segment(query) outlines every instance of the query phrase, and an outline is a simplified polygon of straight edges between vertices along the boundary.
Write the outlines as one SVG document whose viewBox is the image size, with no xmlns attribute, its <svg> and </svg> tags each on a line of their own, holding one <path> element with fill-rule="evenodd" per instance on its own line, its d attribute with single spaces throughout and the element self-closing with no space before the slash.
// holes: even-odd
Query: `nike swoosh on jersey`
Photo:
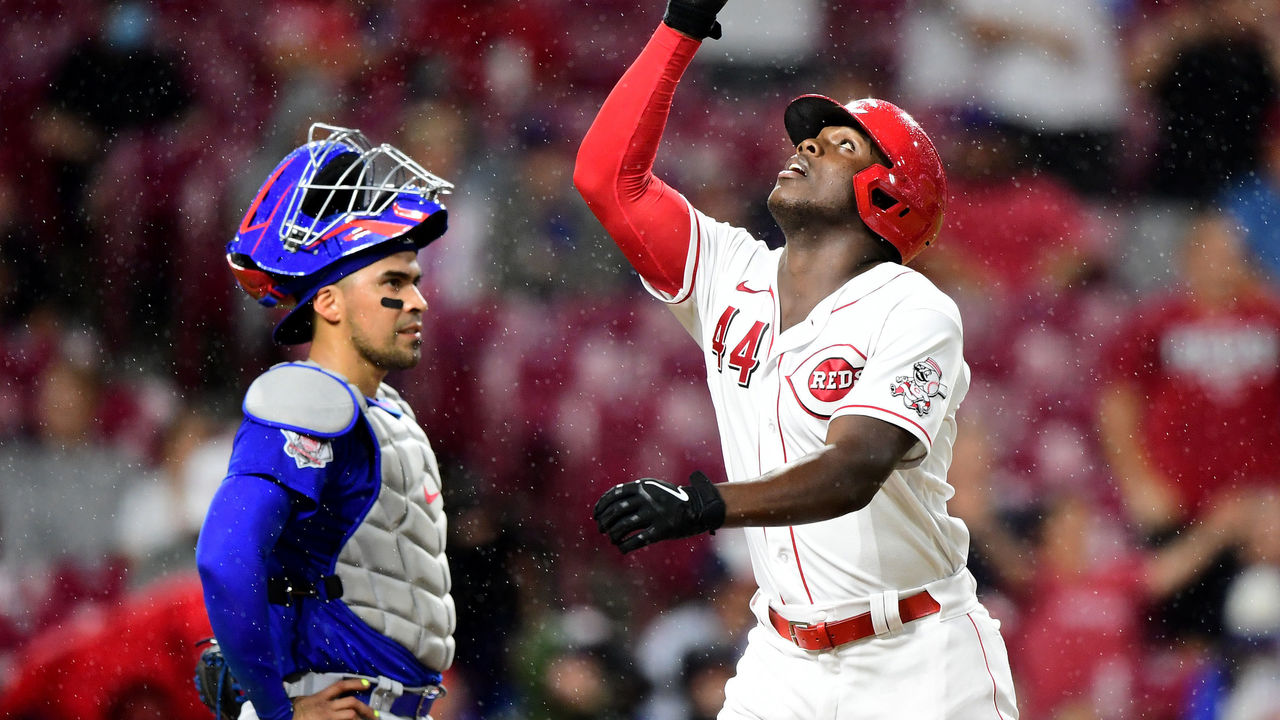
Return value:
<svg viewBox="0 0 1280 720">
<path fill-rule="evenodd" d="M 645 481 L 644 484 L 658 488 L 672 495 L 683 502 L 689 502 L 689 497 L 683 487 L 674 489 L 660 483 L 653 481 Z"/>
<path fill-rule="evenodd" d="M 436 498 L 440 497 L 441 493 L 442 492 L 438 491 L 432 493 L 424 487 L 424 497 L 427 503 L 427 504 L 431 504 Z"/>
<path fill-rule="evenodd" d="M 745 281 L 738 283 L 735 289 L 741 292 L 752 293 L 756 293 L 767 292 L 767 289 L 760 290 L 752 289 L 748 287 Z"/>
</svg>

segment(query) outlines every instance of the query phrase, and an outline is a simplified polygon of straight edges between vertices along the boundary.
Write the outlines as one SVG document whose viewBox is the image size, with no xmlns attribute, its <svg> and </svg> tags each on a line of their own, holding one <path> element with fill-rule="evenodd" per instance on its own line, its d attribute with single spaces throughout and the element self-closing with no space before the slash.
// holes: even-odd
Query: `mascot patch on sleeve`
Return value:
<svg viewBox="0 0 1280 720">
<path fill-rule="evenodd" d="M 280 429 L 285 439 L 284 450 L 287 455 L 293 458 L 299 469 L 308 468 L 323 468 L 334 459 L 331 441 L 318 439 L 289 430 Z"/>
<path fill-rule="evenodd" d="M 891 385 L 891 392 L 894 397 L 902 396 L 905 407 L 916 412 L 919 417 L 923 417 L 931 411 L 934 398 L 946 398 L 950 389 L 942 382 L 943 375 L 941 368 L 933 358 L 929 357 L 914 364 L 910 375 L 897 376 Z"/>
</svg>

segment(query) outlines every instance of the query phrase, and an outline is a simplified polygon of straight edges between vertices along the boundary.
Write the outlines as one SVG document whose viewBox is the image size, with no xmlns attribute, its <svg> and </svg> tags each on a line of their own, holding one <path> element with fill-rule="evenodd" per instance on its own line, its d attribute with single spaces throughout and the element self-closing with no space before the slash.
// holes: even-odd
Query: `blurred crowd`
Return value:
<svg viewBox="0 0 1280 720">
<path fill-rule="evenodd" d="M 427 346 L 422 366 L 388 378 L 413 404 L 444 466 L 460 647 L 436 719 L 711 719 L 749 624 L 753 583 L 736 533 L 728 531 L 622 557 L 594 533 L 590 505 L 611 484 L 647 475 L 679 480 L 695 468 L 724 479 L 699 353 L 662 306 L 649 298 L 570 186 L 576 144 L 606 93 L 661 19 L 663 5 L 605 0 L 122 0 L 0 0 L 0 125 L 0 624 L 0 718 L 202 718 L 190 684 L 197 640 L 209 634 L 193 572 L 194 537 L 225 467 L 245 385 L 271 363 L 300 357 L 268 342 L 273 317 L 234 288 L 223 248 L 258 183 L 316 120 L 362 128 L 455 183 L 448 234 L 424 253 Z M 974 385 L 962 410 L 950 509 L 969 524 L 980 591 L 1007 638 L 1025 718 L 1280 719 L 1280 412 L 1280 4 L 1275 0 L 864 0 L 729 0 L 723 41 L 708 42 L 681 87 L 656 170 L 704 212 L 780 243 L 762 202 L 789 151 L 780 119 L 787 100 L 802 92 L 891 98 L 914 113 L 935 139 L 948 166 L 951 199 L 941 240 L 917 265 L 960 304 Z"/>
</svg>

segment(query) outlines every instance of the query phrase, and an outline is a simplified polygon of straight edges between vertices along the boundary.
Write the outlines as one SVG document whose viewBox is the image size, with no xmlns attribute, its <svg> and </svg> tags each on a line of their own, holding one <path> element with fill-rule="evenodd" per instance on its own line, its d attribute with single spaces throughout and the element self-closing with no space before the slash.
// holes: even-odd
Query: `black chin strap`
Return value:
<svg viewBox="0 0 1280 720">
<path fill-rule="evenodd" d="M 404 301 L 399 299 L 385 297 L 380 300 L 381 306 L 391 309 L 395 309 L 399 310 L 404 308 Z"/>
</svg>

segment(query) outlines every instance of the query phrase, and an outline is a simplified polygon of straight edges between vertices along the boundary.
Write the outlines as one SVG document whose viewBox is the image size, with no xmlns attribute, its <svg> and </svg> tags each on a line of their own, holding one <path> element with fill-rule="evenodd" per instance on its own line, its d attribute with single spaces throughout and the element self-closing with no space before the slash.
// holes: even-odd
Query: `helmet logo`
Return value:
<svg viewBox="0 0 1280 720">
<path fill-rule="evenodd" d="M 395 215 L 414 221 L 420 222 L 426 218 L 427 214 L 422 211 L 404 207 L 397 202 L 392 208 Z"/>
</svg>

